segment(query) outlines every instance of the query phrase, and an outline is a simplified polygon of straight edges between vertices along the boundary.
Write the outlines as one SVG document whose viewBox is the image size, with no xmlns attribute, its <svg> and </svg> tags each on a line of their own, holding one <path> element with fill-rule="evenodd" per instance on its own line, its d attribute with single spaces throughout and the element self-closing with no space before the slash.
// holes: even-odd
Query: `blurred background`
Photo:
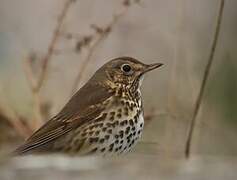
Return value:
<svg viewBox="0 0 237 180">
<path fill-rule="evenodd" d="M 205 89 L 200 110 L 198 114 L 191 149 L 191 160 L 184 160 L 184 154 L 185 144 L 190 123 L 206 66 L 210 53 L 220 7 L 220 0 L 199 1 L 187 0 L 81 0 L 0 0 L 0 148 L 0 154 L 10 152 L 44 122 L 57 113 L 65 104 L 72 94 L 84 84 L 101 65 L 113 58 L 120 56 L 130 56 L 138 59 L 145 63 L 160 62 L 166 64 L 162 68 L 147 75 L 144 81 L 142 89 L 146 120 L 146 125 L 142 139 L 128 158 L 132 159 L 128 165 L 126 155 L 120 160 L 111 161 L 113 167 L 120 167 L 120 163 L 125 163 L 129 168 L 123 168 L 127 173 L 125 177 L 133 177 L 137 172 L 142 173 L 141 179 L 148 177 L 152 178 L 161 177 L 166 178 L 167 171 L 171 170 L 172 178 L 178 179 L 189 178 L 196 176 L 198 180 L 210 177 L 236 179 L 234 170 L 237 166 L 237 110 L 237 50 L 236 46 L 237 20 L 237 2 L 233 0 L 226 0 L 224 8 L 220 31 L 213 62 Z M 1 177 L 13 177 L 19 167 L 18 159 L 10 163 L 4 163 L 3 168 L 8 171 Z M 151 173 L 146 172 L 143 166 L 138 164 L 150 164 L 151 161 L 154 168 L 150 169 Z M 114 169 L 99 176 L 103 179 L 113 174 Z M 67 171 L 56 170 L 67 177 Z M 38 160 L 32 158 L 25 162 L 33 162 Z M 40 172 L 49 173 L 40 167 Z M 28 173 L 32 166 L 26 168 Z M 86 179 L 94 178 L 92 174 Z M 209 171 L 213 175 L 208 177 Z"/>
</svg>

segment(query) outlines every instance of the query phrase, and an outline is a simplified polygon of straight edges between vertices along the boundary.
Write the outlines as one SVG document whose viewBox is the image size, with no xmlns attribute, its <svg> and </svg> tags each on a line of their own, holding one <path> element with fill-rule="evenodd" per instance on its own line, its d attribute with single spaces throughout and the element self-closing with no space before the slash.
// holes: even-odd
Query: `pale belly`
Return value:
<svg viewBox="0 0 237 180">
<path fill-rule="evenodd" d="M 113 155 L 117 155 L 129 152 L 136 144 L 142 135 L 142 131 L 144 126 L 144 122 L 143 113 L 141 109 L 141 100 L 136 104 L 133 102 L 124 101 L 124 103 L 110 107 L 105 110 L 101 116 L 105 116 L 104 120 L 98 121 L 93 121 L 85 126 L 79 128 L 69 135 L 69 142 L 61 143 L 59 144 L 65 144 L 64 150 L 68 152 L 71 151 L 72 154 L 85 155 L 91 154 L 96 155 L 108 156 Z M 129 106 L 133 103 L 133 107 Z M 73 136 L 75 138 L 70 138 Z"/>
<path fill-rule="evenodd" d="M 140 114 L 137 119 L 122 120 L 121 123 L 116 127 L 112 129 L 112 132 L 108 140 L 98 146 L 99 147 L 95 154 L 98 154 L 111 155 L 127 153 L 128 152 L 134 147 L 140 138 L 141 137 L 144 124 L 144 119 L 142 114 Z M 105 133 L 100 135 L 102 135 L 102 137 L 109 134 Z M 124 123 L 123 125 L 120 124 Z"/>
<path fill-rule="evenodd" d="M 106 156 L 123 154 L 129 152 L 136 144 L 141 137 L 144 124 L 144 119 L 142 113 L 138 114 L 140 115 L 125 118 L 115 119 L 113 122 L 105 120 L 102 125 L 97 128 L 88 129 L 83 132 L 90 136 L 85 138 L 83 144 L 79 151 L 76 152 L 72 149 L 73 154 L 85 155 L 89 154 Z M 83 139 L 83 135 L 84 134 L 80 133 L 79 139 Z M 72 142 L 76 148 L 75 143 L 78 140 L 76 139 Z"/>
<path fill-rule="evenodd" d="M 141 112 L 134 111 L 134 113 L 128 114 L 132 116 L 123 116 L 116 118 L 112 121 L 110 120 L 110 116 L 102 122 L 94 123 L 86 127 L 82 127 L 69 136 L 70 142 L 59 143 L 65 145 L 64 150 L 72 154 L 85 155 L 91 154 L 96 155 L 108 156 L 113 155 L 117 155 L 129 152 L 136 144 L 140 138 L 142 134 L 144 123 L 143 113 Z M 73 139 L 71 138 L 73 135 Z"/>
</svg>

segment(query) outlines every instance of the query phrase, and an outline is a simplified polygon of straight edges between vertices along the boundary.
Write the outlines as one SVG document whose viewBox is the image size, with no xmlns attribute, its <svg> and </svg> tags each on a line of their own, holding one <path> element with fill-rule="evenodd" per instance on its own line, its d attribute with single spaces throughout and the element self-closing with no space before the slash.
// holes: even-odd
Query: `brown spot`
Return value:
<svg viewBox="0 0 237 180">
<path fill-rule="evenodd" d="M 109 135 L 105 135 L 104 139 L 105 138 L 107 140 L 108 140 L 110 136 Z"/>
<path fill-rule="evenodd" d="M 141 129 L 143 127 L 143 123 L 141 123 L 140 125 Z"/>
<path fill-rule="evenodd" d="M 130 105 L 128 101 L 126 101 L 126 106 L 130 107 Z"/>
<path fill-rule="evenodd" d="M 112 134 L 112 129 L 108 129 L 107 133 L 108 132 L 110 134 Z"/>
<path fill-rule="evenodd" d="M 107 127 L 103 127 L 102 130 L 104 133 L 106 131 Z"/>
<path fill-rule="evenodd" d="M 112 125 L 112 124 L 108 122 L 109 123 L 106 123 L 107 128 L 108 127 L 111 127 Z"/>
<path fill-rule="evenodd" d="M 85 132 L 90 128 L 88 127 L 87 127 L 83 129 L 83 132 Z"/>
<path fill-rule="evenodd" d="M 99 135 L 100 131 L 99 130 L 95 132 L 95 135 Z"/>
<path fill-rule="evenodd" d="M 103 148 L 99 151 L 104 152 L 105 150 L 105 148 Z"/>
<path fill-rule="evenodd" d="M 111 114 L 109 115 L 114 116 L 115 114 L 115 112 L 113 111 L 109 113 Z"/>
<path fill-rule="evenodd" d="M 130 129 L 129 125 L 126 129 L 125 133 L 128 134 L 130 130 Z"/>
<path fill-rule="evenodd" d="M 114 121 L 116 122 L 112 123 L 112 127 L 115 128 L 118 124 L 119 126 L 119 122 L 118 121 Z"/>
<path fill-rule="evenodd" d="M 97 137 L 93 137 L 95 138 L 91 138 L 89 139 L 90 143 L 94 143 L 98 141 L 100 139 Z"/>
<path fill-rule="evenodd" d="M 121 139 L 120 144 L 123 144 L 123 140 L 122 141 Z"/>
<path fill-rule="evenodd" d="M 113 143 L 111 144 L 110 144 L 109 148 L 110 146 L 109 151 L 112 152 L 114 145 Z"/>
<path fill-rule="evenodd" d="M 136 117 L 135 119 L 135 123 L 139 122 L 138 121 Z"/>
<path fill-rule="evenodd" d="M 89 134 L 91 137 L 92 135 L 94 132 L 95 131 L 90 131 Z"/>
<path fill-rule="evenodd" d="M 119 135 L 115 134 L 117 135 L 113 136 L 117 139 L 119 138 Z"/>
<path fill-rule="evenodd" d="M 124 133 L 121 129 L 121 131 L 119 131 L 120 138 L 123 138 Z"/>
<path fill-rule="evenodd" d="M 114 120 L 114 116 L 111 116 L 110 119 L 112 122 Z"/>
<path fill-rule="evenodd" d="M 124 112 L 125 117 L 126 116 L 129 116 L 129 113 L 128 112 Z"/>
<path fill-rule="evenodd" d="M 121 118 L 122 116 L 121 112 L 120 114 L 119 112 L 117 115 L 118 118 Z"/>
<path fill-rule="evenodd" d="M 111 143 L 109 147 L 112 148 L 114 147 L 114 143 L 112 143 L 112 145 Z"/>
<path fill-rule="evenodd" d="M 133 120 L 131 119 L 130 118 L 129 123 L 132 127 L 134 124 Z"/>
<path fill-rule="evenodd" d="M 118 144 L 119 142 L 118 138 L 115 142 L 115 144 Z"/>
<path fill-rule="evenodd" d="M 132 131 L 135 131 L 137 129 L 134 127 L 132 127 Z"/>
<path fill-rule="evenodd" d="M 103 138 L 99 140 L 100 143 L 104 143 L 105 139 Z"/>
<path fill-rule="evenodd" d="M 130 133 L 128 137 L 127 135 L 127 139 L 130 139 L 132 137 L 132 133 Z"/>
<path fill-rule="evenodd" d="M 128 120 L 124 120 L 125 125 L 129 124 L 128 123 Z"/>
<path fill-rule="evenodd" d="M 120 126 L 123 126 L 128 124 L 128 122 L 129 121 L 125 120 L 121 122 L 120 121 Z"/>
<path fill-rule="evenodd" d="M 120 121 L 120 126 L 124 126 L 125 124 L 123 120 L 121 123 Z"/>
<path fill-rule="evenodd" d="M 85 132 L 81 134 L 83 137 L 87 135 L 87 132 Z"/>
</svg>

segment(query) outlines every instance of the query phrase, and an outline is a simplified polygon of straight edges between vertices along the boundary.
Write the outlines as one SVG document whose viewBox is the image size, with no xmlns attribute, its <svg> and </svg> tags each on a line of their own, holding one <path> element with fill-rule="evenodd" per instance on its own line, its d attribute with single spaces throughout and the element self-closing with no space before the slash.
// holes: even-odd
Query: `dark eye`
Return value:
<svg viewBox="0 0 237 180">
<path fill-rule="evenodd" d="M 127 73 L 131 73 L 132 71 L 132 69 L 130 65 L 128 64 L 123 64 L 121 68 L 123 72 Z"/>
</svg>

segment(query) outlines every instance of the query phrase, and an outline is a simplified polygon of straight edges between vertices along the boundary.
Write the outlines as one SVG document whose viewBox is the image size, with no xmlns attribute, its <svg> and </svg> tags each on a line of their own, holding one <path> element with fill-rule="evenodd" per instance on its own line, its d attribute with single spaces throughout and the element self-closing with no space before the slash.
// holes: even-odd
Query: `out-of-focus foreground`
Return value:
<svg viewBox="0 0 237 180">
<path fill-rule="evenodd" d="M 148 75 L 144 81 L 142 88 L 146 119 L 146 125 L 142 140 L 133 151 L 134 155 L 127 157 L 132 160 L 127 163 L 126 156 L 114 161 L 106 160 L 106 166 L 115 165 L 109 170 L 103 167 L 103 173 L 108 173 L 110 178 L 114 171 L 118 175 L 120 168 L 124 170 L 128 165 L 127 177 L 134 176 L 138 171 L 141 179 L 148 174 L 164 177 L 191 178 L 185 174 L 190 173 L 199 179 L 208 178 L 208 172 L 217 172 L 214 177 L 222 173 L 223 177 L 234 177 L 234 170 L 237 166 L 236 160 L 237 150 L 237 114 L 236 110 L 237 104 L 237 52 L 235 41 L 237 30 L 236 20 L 237 14 L 236 8 L 237 4 L 236 0 L 229 0 L 225 2 L 220 31 L 212 65 L 202 99 L 195 126 L 191 149 L 191 160 L 183 160 L 187 134 L 211 49 L 217 22 L 220 0 L 201 1 L 169 0 L 121 0 L 117 1 L 95 0 L 43 0 L 39 1 L 25 0 L 19 1 L 15 0 L 9 1 L 0 0 L 0 134 L 0 155 L 10 152 L 44 122 L 57 113 L 72 95 L 93 73 L 97 69 L 108 60 L 120 56 L 132 56 L 146 63 L 161 62 L 166 66 Z M 14 180 L 14 172 L 26 174 L 28 178 L 35 175 L 27 174 L 28 167 L 19 170 L 19 160 L 14 159 L 0 167 L 6 172 L 0 176 Z M 100 160 L 83 159 L 82 163 L 96 168 L 96 164 Z M 39 172 L 51 174 L 55 171 L 50 171 L 36 165 Z M 64 169 L 52 165 L 60 175 L 67 174 Z M 29 157 L 29 162 L 41 165 L 37 159 Z M 173 176 L 164 175 L 171 169 Z M 72 166 L 68 166 L 70 172 L 75 173 Z M 60 161 L 70 164 L 68 159 Z M 195 176 L 195 172 L 201 175 Z"/>
<path fill-rule="evenodd" d="M 68 179 L 66 180 L 86 179 L 100 179 L 98 180 L 111 179 L 118 180 L 123 179 L 127 180 L 134 179 L 142 180 L 143 179 L 155 180 L 159 179 L 170 180 L 181 180 L 188 179 L 207 180 L 211 179 L 220 180 L 232 180 L 236 179 L 236 168 L 232 166 L 237 164 L 237 160 L 232 158 L 208 157 L 204 159 L 201 157 L 193 157 L 188 161 L 181 159 L 173 159 L 161 158 L 151 155 L 138 154 L 136 155 L 128 155 L 117 158 L 99 158 L 93 157 L 75 158 L 71 158 L 60 156 L 40 157 L 26 157 L 13 159 L 1 169 L 0 178 L 6 180 L 11 179 L 24 180 L 29 179 L 52 180 L 61 180 Z"/>
</svg>

